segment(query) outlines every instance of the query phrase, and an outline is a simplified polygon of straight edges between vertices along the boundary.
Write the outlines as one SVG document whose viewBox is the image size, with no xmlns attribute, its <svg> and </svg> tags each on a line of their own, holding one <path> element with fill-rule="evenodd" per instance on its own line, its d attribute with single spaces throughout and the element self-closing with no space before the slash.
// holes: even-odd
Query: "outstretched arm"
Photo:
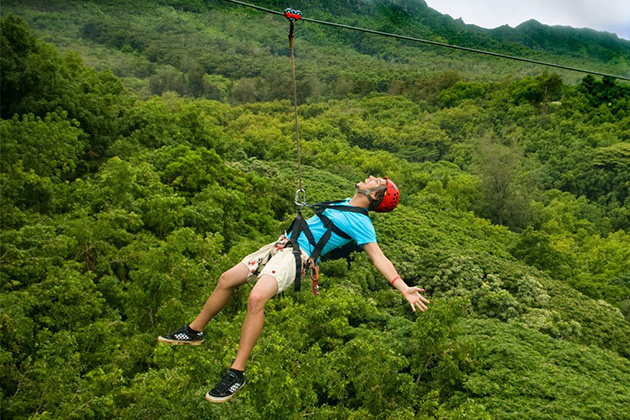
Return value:
<svg viewBox="0 0 630 420">
<path fill-rule="evenodd" d="M 414 286 L 407 286 L 397 273 L 395 268 L 389 259 L 385 256 L 377 243 L 369 243 L 363 245 L 363 247 L 375 266 L 388 281 L 398 290 L 399 290 L 411 306 L 413 311 L 416 312 L 416 307 L 422 311 L 426 310 L 427 308 L 426 304 L 431 303 L 419 293 L 425 290 Z"/>
</svg>

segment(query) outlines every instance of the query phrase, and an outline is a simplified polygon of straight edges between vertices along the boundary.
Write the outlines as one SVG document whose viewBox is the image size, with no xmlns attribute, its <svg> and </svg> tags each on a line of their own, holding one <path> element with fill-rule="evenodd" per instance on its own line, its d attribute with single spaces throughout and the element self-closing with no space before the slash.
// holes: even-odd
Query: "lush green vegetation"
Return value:
<svg viewBox="0 0 630 420">
<path fill-rule="evenodd" d="M 92 68 L 111 71 L 144 97 L 172 90 L 180 95 L 238 103 L 287 99 L 290 95 L 290 72 L 286 71 L 288 51 L 286 19 L 239 6 L 220 0 L 163 0 L 147 2 L 140 0 L 93 2 L 58 0 L 3 1 L 3 13 L 17 13 L 25 17 L 34 32 L 67 51 L 77 51 Z M 298 89 L 301 101 L 315 102 L 323 98 L 343 99 L 351 95 L 361 96 L 374 92 L 404 95 L 415 101 L 421 99 L 435 104 L 441 90 L 459 81 L 491 81 L 512 80 L 540 74 L 539 66 L 391 39 L 303 22 L 297 24 L 295 48 L 298 61 Z M 429 40 L 488 50 L 612 74 L 630 77 L 630 49 L 628 42 L 613 35 L 586 30 L 549 27 L 531 21 L 515 29 L 505 27 L 489 30 L 467 25 L 437 13 L 420 0 L 399 2 L 358 0 L 350 2 L 316 0 L 292 4 L 308 17 L 419 37 Z M 584 75 L 561 70 L 560 75 L 566 83 L 577 84 Z M 274 10 L 283 10 L 287 4 L 273 0 L 255 2 Z"/>
<path fill-rule="evenodd" d="M 222 272 L 263 242 L 272 240 L 291 221 L 296 184 L 295 151 L 285 29 L 252 12 L 190 0 L 173 2 L 25 2 L 3 4 L 2 30 L 0 128 L 1 229 L 0 372 L 2 418 L 300 418 L 599 418 L 626 418 L 630 399 L 630 86 L 608 78 L 568 79 L 563 73 L 516 74 L 512 65 L 424 52 L 413 46 L 396 46 L 309 27 L 302 30 L 310 54 L 300 57 L 300 122 L 305 184 L 310 201 L 351 196 L 353 183 L 368 173 L 391 176 L 403 192 L 402 203 L 393 214 L 373 216 L 381 245 L 407 282 L 424 286 L 432 302 L 430 310 L 416 316 L 361 253 L 349 265 L 340 260 L 322 264 L 322 294 L 316 298 L 307 290 L 273 299 L 267 311 L 267 324 L 248 367 L 249 384 L 229 404 L 211 405 L 202 398 L 234 358 L 248 291 L 246 286 L 205 330 L 208 339 L 200 349 L 159 346 L 155 336 L 178 327 L 197 313 Z M 416 35 L 460 36 L 462 42 L 527 51 L 516 39 L 503 44 L 495 33 L 469 32 L 449 19 L 429 15 L 421 26 L 412 8 L 399 11 L 397 24 L 416 27 Z M 542 51 L 628 73 L 624 58 L 629 42 L 608 40 L 590 52 Z M 358 2 L 350 10 L 332 2 L 317 2 L 319 18 L 338 10 L 348 23 L 368 12 L 361 25 L 384 24 L 396 8 Z M 461 60 L 455 72 L 442 70 Z M 529 24 L 530 39 L 541 39 Z"/>
</svg>

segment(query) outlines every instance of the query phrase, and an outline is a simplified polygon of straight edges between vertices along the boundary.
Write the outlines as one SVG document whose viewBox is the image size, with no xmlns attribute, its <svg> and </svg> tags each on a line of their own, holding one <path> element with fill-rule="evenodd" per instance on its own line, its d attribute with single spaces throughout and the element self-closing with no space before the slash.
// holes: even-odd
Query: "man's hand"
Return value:
<svg viewBox="0 0 630 420">
<path fill-rule="evenodd" d="M 390 260 L 385 257 L 377 243 L 367 243 L 362 246 L 376 267 L 386 279 L 391 279 L 395 280 L 392 284 L 396 289 L 400 291 L 411 306 L 413 311 L 416 312 L 416 307 L 423 311 L 427 310 L 426 304 L 431 302 L 419 294 L 425 290 L 414 286 L 407 286 L 400 278 Z"/>
<path fill-rule="evenodd" d="M 428 309 L 426 305 L 430 303 L 430 301 L 422 296 L 419 292 L 423 292 L 426 290 L 413 286 L 403 289 L 402 293 L 405 298 L 410 304 L 414 312 L 416 312 L 416 307 L 422 311 L 424 311 Z"/>
</svg>

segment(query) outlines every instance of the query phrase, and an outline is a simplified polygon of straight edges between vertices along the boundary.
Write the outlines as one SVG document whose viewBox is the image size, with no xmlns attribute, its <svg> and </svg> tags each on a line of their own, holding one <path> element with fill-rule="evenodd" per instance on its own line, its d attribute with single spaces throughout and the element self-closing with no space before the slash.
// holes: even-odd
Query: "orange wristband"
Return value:
<svg viewBox="0 0 630 420">
<path fill-rule="evenodd" d="M 395 278 L 391 280 L 391 284 L 393 285 L 396 280 L 401 279 L 401 278 L 400 276 L 396 276 Z"/>
</svg>

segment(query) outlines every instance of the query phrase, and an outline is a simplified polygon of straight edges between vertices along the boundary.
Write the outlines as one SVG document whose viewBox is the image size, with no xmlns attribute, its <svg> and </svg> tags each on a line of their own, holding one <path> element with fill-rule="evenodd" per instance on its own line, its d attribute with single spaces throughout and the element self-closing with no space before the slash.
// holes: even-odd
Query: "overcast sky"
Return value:
<svg viewBox="0 0 630 420">
<path fill-rule="evenodd" d="M 622 38 L 630 40 L 630 0 L 425 0 L 429 6 L 443 14 L 447 14 L 454 18 L 462 18 L 466 24 L 473 24 L 487 28 L 493 28 L 506 24 L 514 28 L 526 20 L 533 19 L 547 25 L 561 25 L 579 28 L 587 27 L 597 30 L 615 33 Z"/>
</svg>

